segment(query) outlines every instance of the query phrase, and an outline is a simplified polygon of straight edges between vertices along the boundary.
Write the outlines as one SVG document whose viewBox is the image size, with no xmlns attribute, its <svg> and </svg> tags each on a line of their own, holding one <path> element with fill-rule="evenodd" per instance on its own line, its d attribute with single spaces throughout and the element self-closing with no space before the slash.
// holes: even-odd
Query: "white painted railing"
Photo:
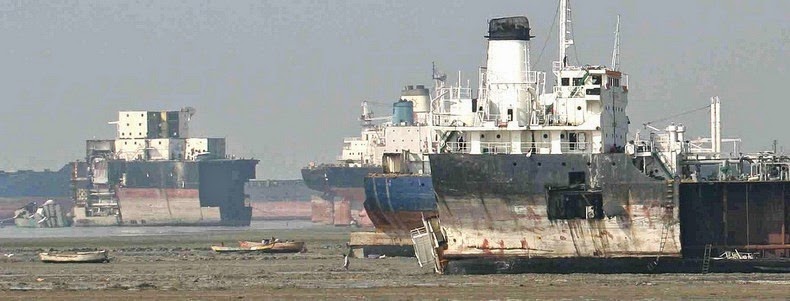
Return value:
<svg viewBox="0 0 790 301">
<path fill-rule="evenodd" d="M 514 144 L 510 142 L 480 142 L 480 153 L 489 154 L 506 154 L 513 153 L 513 149 Z M 552 142 L 525 142 L 517 144 L 521 153 L 552 154 Z M 592 142 L 560 142 L 560 153 L 588 153 L 599 152 L 594 150 Z M 445 151 L 453 153 L 471 153 L 471 142 L 447 142 L 445 145 Z"/>
</svg>

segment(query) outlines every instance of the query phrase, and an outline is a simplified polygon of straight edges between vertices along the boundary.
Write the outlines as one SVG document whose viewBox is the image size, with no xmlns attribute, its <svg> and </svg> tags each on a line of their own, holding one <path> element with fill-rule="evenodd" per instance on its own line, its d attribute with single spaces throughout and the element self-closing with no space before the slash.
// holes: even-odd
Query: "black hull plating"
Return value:
<svg viewBox="0 0 790 301">
<path fill-rule="evenodd" d="M 331 193 L 334 189 L 357 188 L 364 188 L 364 177 L 371 173 L 378 173 L 382 172 L 382 168 L 369 166 L 361 167 L 352 167 L 340 166 L 323 165 L 314 167 L 304 168 L 301 171 L 305 185 L 311 189 L 326 193 Z"/>
<path fill-rule="evenodd" d="M 597 273 L 601 274 L 632 273 L 640 274 L 647 273 L 701 273 L 703 263 L 701 259 L 662 258 L 656 263 L 655 257 L 651 258 L 539 258 L 532 259 L 522 258 L 491 258 L 462 259 L 450 261 L 444 272 L 448 274 L 503 274 L 536 273 L 566 274 L 575 273 Z M 710 273 L 746 273 L 769 272 L 785 273 L 790 272 L 790 261 L 783 259 L 768 259 L 764 260 L 711 260 L 709 269 Z"/>
</svg>

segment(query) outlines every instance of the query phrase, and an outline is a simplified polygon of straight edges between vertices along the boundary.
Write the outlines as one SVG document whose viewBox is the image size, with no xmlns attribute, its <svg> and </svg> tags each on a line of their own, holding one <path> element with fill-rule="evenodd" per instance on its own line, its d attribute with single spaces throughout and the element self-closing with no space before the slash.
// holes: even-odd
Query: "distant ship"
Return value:
<svg viewBox="0 0 790 301">
<path fill-rule="evenodd" d="M 363 221 L 356 221 L 360 218 L 368 219 L 364 212 L 363 203 L 365 198 L 364 189 L 364 176 L 382 171 L 381 158 L 378 148 L 382 143 L 382 128 L 377 121 L 386 119 L 390 117 L 373 117 L 373 113 L 368 108 L 367 103 L 363 101 L 361 114 L 362 128 L 360 136 L 344 138 L 341 154 L 336 163 L 315 164 L 311 163 L 306 167 L 302 168 L 301 172 L 305 185 L 311 189 L 320 192 L 323 199 L 333 203 L 337 197 L 341 203 L 346 202 L 352 211 L 362 212 L 362 216 L 350 217 L 348 212 L 337 216 L 319 217 L 319 219 L 332 219 L 337 225 Z M 346 210 L 341 208 L 334 209 L 330 208 L 327 214 L 314 213 L 318 215 L 334 215 L 334 210 Z M 323 208 L 317 208 L 313 211 L 323 211 Z"/>
<path fill-rule="evenodd" d="M 252 208 L 252 220 L 310 220 L 312 215 L 311 210 L 311 198 L 314 193 L 314 191 L 307 187 L 303 180 L 250 180 L 245 186 L 245 192 L 248 196 L 250 205 Z"/>
<path fill-rule="evenodd" d="M 118 115 L 116 140 L 88 140 L 86 144 L 86 161 L 73 163 L 72 176 L 75 204 L 73 211 L 75 226 L 101 226 L 112 225 L 135 226 L 160 225 L 204 225 L 249 226 L 253 210 L 245 199 L 244 185 L 255 176 L 255 170 L 258 160 L 231 158 L 225 154 L 225 138 L 194 138 L 189 136 L 189 123 L 195 112 L 191 107 L 178 111 L 121 111 Z"/>
<path fill-rule="evenodd" d="M 545 90 L 545 73 L 530 69 L 530 23 L 524 16 L 497 18 L 489 21 L 486 67 L 480 70 L 479 106 L 480 118 L 469 124 L 448 129 L 464 140 L 451 142 L 445 152 L 429 155 L 433 183 L 438 202 L 438 216 L 425 218 L 423 227 L 414 230 L 415 249 L 421 263 L 432 262 L 439 273 L 580 272 L 753 272 L 763 270 L 788 270 L 790 245 L 787 190 L 790 186 L 790 159 L 771 152 L 754 154 L 726 153 L 721 147 L 720 105 L 717 97 L 711 100 L 711 138 L 687 139 L 685 126 L 672 124 L 661 130 L 646 124 L 650 137 L 628 137 L 628 76 L 617 68 L 618 47 L 614 49 L 612 66 L 573 66 L 565 53 L 573 42 L 569 37 L 570 6 L 563 0 L 559 9 L 559 59 L 552 65 L 557 84 Z M 740 251 L 750 255 L 723 255 Z"/>
</svg>

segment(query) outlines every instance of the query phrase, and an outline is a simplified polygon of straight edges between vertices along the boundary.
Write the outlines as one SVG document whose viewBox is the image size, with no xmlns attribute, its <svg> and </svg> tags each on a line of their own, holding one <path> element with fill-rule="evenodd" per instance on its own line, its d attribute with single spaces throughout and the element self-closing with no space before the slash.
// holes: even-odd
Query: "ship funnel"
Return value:
<svg viewBox="0 0 790 301">
<path fill-rule="evenodd" d="M 489 25 L 488 36 L 485 37 L 491 40 L 518 40 L 529 41 L 533 36 L 530 35 L 529 20 L 524 16 L 518 16 L 514 17 L 506 17 L 493 19 L 489 21 Z"/>
<path fill-rule="evenodd" d="M 424 85 L 407 85 L 401 93 L 401 99 L 407 100 L 413 103 L 413 109 L 414 113 L 428 113 L 430 106 L 430 94 L 428 89 L 426 89 Z"/>
<path fill-rule="evenodd" d="M 529 114 L 530 102 L 534 100 L 534 90 L 531 85 L 536 82 L 535 72 L 529 70 L 529 42 L 531 38 L 528 17 L 521 16 L 492 19 L 489 23 L 486 67 L 486 85 L 488 89 L 488 99 L 491 104 L 491 114 L 498 116 L 501 123 L 517 122 L 519 126 L 525 125 L 529 122 L 528 118 Z"/>
</svg>

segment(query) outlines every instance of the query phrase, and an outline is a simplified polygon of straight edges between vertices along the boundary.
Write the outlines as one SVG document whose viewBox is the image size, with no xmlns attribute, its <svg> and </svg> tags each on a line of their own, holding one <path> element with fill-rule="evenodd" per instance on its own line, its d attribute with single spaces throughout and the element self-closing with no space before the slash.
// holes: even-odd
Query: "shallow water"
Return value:
<svg viewBox="0 0 790 301">
<path fill-rule="evenodd" d="M 301 229 L 312 227 L 312 221 L 298 220 L 290 221 L 252 221 L 250 227 L 233 227 L 211 226 L 204 227 L 186 226 L 162 226 L 130 227 L 76 227 L 54 228 L 21 228 L 9 225 L 0 228 L 0 238 L 44 238 L 67 237 L 101 237 L 124 236 L 142 236 L 165 235 L 229 231 L 259 230 Z"/>
</svg>

